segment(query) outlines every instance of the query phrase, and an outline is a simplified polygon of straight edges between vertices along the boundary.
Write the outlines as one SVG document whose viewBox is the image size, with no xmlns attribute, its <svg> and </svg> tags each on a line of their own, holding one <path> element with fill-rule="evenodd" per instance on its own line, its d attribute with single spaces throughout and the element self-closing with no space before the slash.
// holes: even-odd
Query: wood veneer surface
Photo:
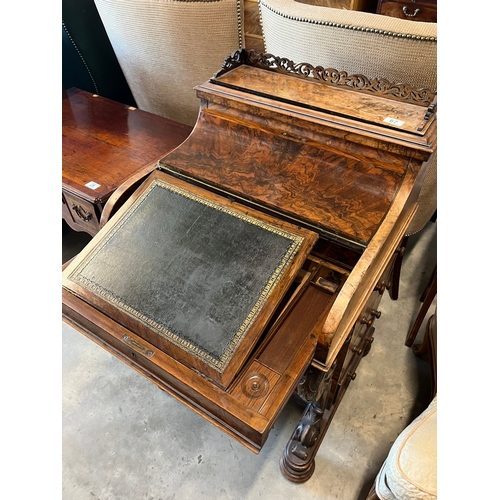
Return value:
<svg viewBox="0 0 500 500">
<path fill-rule="evenodd" d="M 65 188 L 92 202 L 96 199 L 105 199 L 128 178 L 145 166 L 158 160 L 185 140 L 191 131 L 191 127 L 170 120 L 78 89 L 73 88 L 63 93 L 62 106 L 62 181 Z M 95 190 L 85 185 L 92 181 L 100 185 Z"/>
</svg>

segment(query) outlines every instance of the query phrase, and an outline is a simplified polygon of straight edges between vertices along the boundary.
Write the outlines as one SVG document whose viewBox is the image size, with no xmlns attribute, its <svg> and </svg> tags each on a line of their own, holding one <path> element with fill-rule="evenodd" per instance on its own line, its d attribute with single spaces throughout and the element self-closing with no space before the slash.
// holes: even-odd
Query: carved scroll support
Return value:
<svg viewBox="0 0 500 500">
<path fill-rule="evenodd" d="M 304 398 L 305 394 L 300 394 L 301 388 L 299 383 L 299 395 L 303 398 L 309 400 L 312 396 L 309 391 L 313 387 L 317 388 L 314 401 L 309 402 L 280 459 L 280 467 L 283 474 L 286 478 L 293 482 L 299 483 L 307 481 L 313 474 L 315 467 L 315 456 L 330 422 L 332 414 L 332 377 L 335 370 L 335 365 L 327 372 L 308 372 L 305 380 L 301 381 L 302 389 L 307 385 L 307 396 Z M 306 381 L 313 379 L 312 384 Z"/>
</svg>

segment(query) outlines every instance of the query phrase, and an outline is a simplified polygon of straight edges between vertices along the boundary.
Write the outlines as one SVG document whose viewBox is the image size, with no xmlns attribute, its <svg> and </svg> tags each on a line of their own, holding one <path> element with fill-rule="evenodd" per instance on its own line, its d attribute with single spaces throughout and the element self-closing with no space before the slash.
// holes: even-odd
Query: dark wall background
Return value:
<svg viewBox="0 0 500 500">
<path fill-rule="evenodd" d="M 74 87 L 126 104 L 137 107 L 135 101 L 115 55 L 93 0 L 62 0 L 62 81 L 63 89 Z"/>
</svg>

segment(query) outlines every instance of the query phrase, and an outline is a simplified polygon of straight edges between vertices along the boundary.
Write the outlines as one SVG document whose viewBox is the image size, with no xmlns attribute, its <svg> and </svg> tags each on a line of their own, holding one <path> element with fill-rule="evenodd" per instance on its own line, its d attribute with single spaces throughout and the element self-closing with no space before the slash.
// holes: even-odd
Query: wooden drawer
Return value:
<svg viewBox="0 0 500 500">
<path fill-rule="evenodd" d="M 380 14 L 392 17 L 423 22 L 437 22 L 437 2 L 434 0 L 427 1 L 423 0 L 410 1 L 400 0 L 379 0 L 377 11 Z"/>
<path fill-rule="evenodd" d="M 62 200 L 62 216 L 71 228 L 77 231 L 84 231 L 93 236 L 99 231 L 99 216 L 100 214 L 99 207 L 70 193 L 63 191 Z"/>
<path fill-rule="evenodd" d="M 378 309 L 384 293 L 390 284 L 390 279 L 395 260 L 397 255 L 397 250 L 392 257 L 388 265 L 382 274 L 354 326 L 339 379 L 339 385 L 342 386 L 355 378 L 356 374 L 355 372 L 362 357 L 366 356 L 370 350 L 374 337 L 375 329 L 373 325 L 376 319 L 380 318 L 381 313 Z"/>
</svg>

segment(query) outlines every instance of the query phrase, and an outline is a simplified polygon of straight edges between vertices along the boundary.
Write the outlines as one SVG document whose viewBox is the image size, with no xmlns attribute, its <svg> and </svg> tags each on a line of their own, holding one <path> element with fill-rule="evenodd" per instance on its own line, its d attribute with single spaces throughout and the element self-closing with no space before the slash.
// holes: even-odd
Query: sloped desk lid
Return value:
<svg viewBox="0 0 500 500">
<path fill-rule="evenodd" d="M 236 204 L 160 172 L 154 172 L 147 182 L 63 273 L 63 286 L 124 325 L 149 342 L 223 387 L 227 386 L 244 363 L 283 296 L 317 239 L 314 233 L 277 220 Z"/>
<path fill-rule="evenodd" d="M 222 70 L 209 81 L 195 87 L 202 102 L 199 117 L 192 134 L 184 143 L 160 160 L 160 168 L 174 175 L 194 181 L 291 221 L 295 221 L 329 239 L 363 251 L 380 226 L 409 170 L 413 159 L 426 160 L 435 148 L 435 93 L 366 79 L 360 75 L 340 77 L 351 84 L 328 84 L 325 78 L 301 77 L 302 67 L 306 66 L 311 75 L 328 71 L 306 65 L 293 65 L 290 61 L 267 54 L 257 54 L 242 49 L 227 60 Z"/>
</svg>

